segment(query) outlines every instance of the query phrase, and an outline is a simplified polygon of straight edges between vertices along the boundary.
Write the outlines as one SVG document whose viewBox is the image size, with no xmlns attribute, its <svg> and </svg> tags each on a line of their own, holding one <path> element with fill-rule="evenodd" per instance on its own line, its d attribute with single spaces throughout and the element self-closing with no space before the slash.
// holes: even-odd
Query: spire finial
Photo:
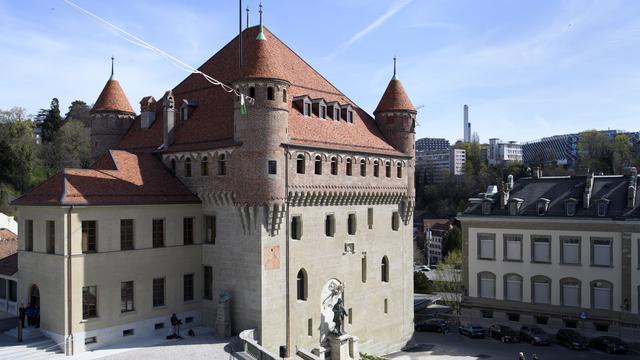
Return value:
<svg viewBox="0 0 640 360">
<path fill-rule="evenodd" d="M 247 4 L 246 13 L 246 27 L 248 30 L 249 26 L 249 18 L 250 10 L 248 5 Z"/>
<path fill-rule="evenodd" d="M 396 70 L 396 64 L 397 58 L 394 56 L 393 60 L 394 62 L 393 75 L 392 80 L 398 80 Z"/>
<path fill-rule="evenodd" d="M 111 67 L 111 73 L 110 80 L 113 80 L 114 78 L 114 61 L 115 59 L 113 55 L 111 57 L 112 66 Z"/>
<path fill-rule="evenodd" d="M 256 38 L 258 40 L 266 40 L 266 38 L 263 32 L 263 12 L 262 7 L 263 9 L 262 1 L 260 1 L 259 8 L 260 28 L 259 33 Z"/>
</svg>

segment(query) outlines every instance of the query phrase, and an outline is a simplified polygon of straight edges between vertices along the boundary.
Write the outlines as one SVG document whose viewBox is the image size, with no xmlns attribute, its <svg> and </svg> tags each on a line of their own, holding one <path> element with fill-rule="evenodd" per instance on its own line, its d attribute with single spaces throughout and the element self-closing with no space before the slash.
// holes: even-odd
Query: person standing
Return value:
<svg viewBox="0 0 640 360">
<path fill-rule="evenodd" d="M 40 310 L 38 305 L 36 304 L 34 308 L 34 324 L 36 328 L 39 328 L 40 326 Z"/>
<path fill-rule="evenodd" d="M 21 303 L 19 309 L 19 320 L 22 327 L 24 328 L 26 324 L 25 325 L 26 310 L 23 304 L 24 303 Z"/>
<path fill-rule="evenodd" d="M 28 327 L 30 327 L 33 325 L 33 321 L 34 309 L 32 304 L 29 304 L 27 308 L 26 309 L 26 315 L 27 319 Z"/>
</svg>

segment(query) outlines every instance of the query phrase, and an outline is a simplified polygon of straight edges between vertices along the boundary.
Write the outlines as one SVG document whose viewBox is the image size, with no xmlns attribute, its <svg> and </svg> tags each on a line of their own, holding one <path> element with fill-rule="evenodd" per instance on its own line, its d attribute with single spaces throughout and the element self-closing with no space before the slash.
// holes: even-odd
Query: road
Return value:
<svg viewBox="0 0 640 360">
<path fill-rule="evenodd" d="M 504 344 L 496 340 L 487 338 L 481 339 L 471 339 L 456 332 L 444 335 L 436 333 L 416 333 L 414 337 L 415 341 L 420 346 L 409 351 L 393 354 L 385 357 L 398 360 L 471 360 L 477 359 L 506 360 L 517 360 L 519 352 L 523 352 L 528 360 L 529 360 L 534 352 L 540 360 L 560 359 L 565 360 L 573 359 L 588 360 L 623 360 L 640 359 L 640 354 L 629 352 L 625 354 L 609 354 L 591 349 L 584 351 L 576 351 L 557 344 L 552 344 L 548 346 L 534 346 L 527 343 Z"/>
</svg>

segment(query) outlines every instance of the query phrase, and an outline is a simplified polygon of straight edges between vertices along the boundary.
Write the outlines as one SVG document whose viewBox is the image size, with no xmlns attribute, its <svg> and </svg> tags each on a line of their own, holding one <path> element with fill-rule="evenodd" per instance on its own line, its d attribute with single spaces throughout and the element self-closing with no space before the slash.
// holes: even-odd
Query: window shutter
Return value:
<svg viewBox="0 0 640 360">
<path fill-rule="evenodd" d="M 546 241 L 535 240 L 534 245 L 534 261 L 546 262 L 550 261 L 549 250 L 549 243 Z"/>
<path fill-rule="evenodd" d="M 579 301 L 579 287 L 576 285 L 568 285 L 566 284 L 562 286 L 563 292 L 563 305 L 570 306 L 580 306 Z"/>
<path fill-rule="evenodd" d="M 493 250 L 494 245 L 494 241 L 490 239 L 482 239 L 481 242 L 481 246 L 480 257 L 489 259 L 493 258 L 494 254 L 494 248 Z"/>
<path fill-rule="evenodd" d="M 521 260 L 521 241 L 515 240 L 508 240 L 507 243 L 507 259 L 510 260 Z"/>
<path fill-rule="evenodd" d="M 480 297 L 485 298 L 494 298 L 495 296 L 495 281 L 494 279 L 486 278 L 481 278 L 480 283 Z"/>
<path fill-rule="evenodd" d="M 534 302 L 537 303 L 549 303 L 549 284 L 546 282 L 534 282 Z"/>
<path fill-rule="evenodd" d="M 610 260 L 610 244 L 607 245 L 594 243 L 593 248 L 593 264 L 596 265 L 608 266 L 611 265 Z"/>
<path fill-rule="evenodd" d="M 507 279 L 506 284 L 507 282 L 507 300 L 517 301 L 521 301 L 522 300 L 521 295 L 521 286 L 522 284 L 520 280 L 512 279 Z"/>
<path fill-rule="evenodd" d="M 610 288 L 594 287 L 592 288 L 593 294 L 593 308 L 598 309 L 606 309 L 606 310 L 610 309 Z"/>
</svg>

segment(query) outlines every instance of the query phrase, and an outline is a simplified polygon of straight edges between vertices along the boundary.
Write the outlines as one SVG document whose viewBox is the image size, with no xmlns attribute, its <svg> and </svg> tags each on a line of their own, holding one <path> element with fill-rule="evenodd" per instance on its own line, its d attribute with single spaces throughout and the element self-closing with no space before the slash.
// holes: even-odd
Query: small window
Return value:
<svg viewBox="0 0 640 360">
<path fill-rule="evenodd" d="M 86 337 L 85 340 L 85 345 L 93 344 L 97 343 L 97 337 L 95 336 L 91 336 L 93 337 Z"/>
<path fill-rule="evenodd" d="M 153 280 L 152 297 L 153 303 L 153 307 L 159 307 L 165 305 L 165 278 L 157 278 Z"/>
<path fill-rule="evenodd" d="M 385 256 L 384 255 L 381 261 L 381 281 L 387 283 L 389 282 L 389 261 L 387 257 Z"/>
<path fill-rule="evenodd" d="M 33 220 L 25 220 L 25 251 L 33 251 Z M 84 244 L 85 234 L 83 230 L 83 246 Z M 85 252 L 84 249 L 84 245 L 83 248 L 83 252 Z"/>
<path fill-rule="evenodd" d="M 349 157 L 346 161 L 346 175 L 348 176 L 352 176 L 353 168 L 353 160 L 350 158 Z"/>
<path fill-rule="evenodd" d="M 388 314 L 388 300 L 386 297 L 384 300 L 384 314 Z"/>
<path fill-rule="evenodd" d="M 351 325 L 353 324 L 353 315 L 352 308 L 349 308 L 348 311 L 348 324 Z"/>
<path fill-rule="evenodd" d="M 540 235 L 531 235 L 532 257 L 532 262 L 541 263 L 551 263 L 551 250 L 550 246 L 551 238 L 550 236 Z"/>
<path fill-rule="evenodd" d="M 172 175 L 175 175 L 176 173 L 176 161 L 175 159 L 171 159 L 171 171 Z"/>
<path fill-rule="evenodd" d="M 154 324 L 154 329 L 157 330 L 164 329 L 165 325 L 164 322 L 162 322 Z"/>
<path fill-rule="evenodd" d="M 210 266 L 206 266 L 206 265 L 202 268 L 204 269 L 203 284 L 204 282 L 203 291 L 203 298 L 207 300 L 212 300 L 213 298 L 213 274 L 212 267 Z"/>
<path fill-rule="evenodd" d="M 375 159 L 373 166 L 373 173 L 374 177 L 379 177 L 379 162 L 376 160 Z"/>
<path fill-rule="evenodd" d="M 204 242 L 210 244 L 215 244 L 217 233 L 217 227 L 216 216 L 206 215 L 204 217 L 204 230 L 205 235 Z"/>
<path fill-rule="evenodd" d="M 306 272 L 304 269 L 300 269 L 297 275 L 297 300 L 304 301 L 308 300 L 307 299 L 307 279 Z"/>
<path fill-rule="evenodd" d="M 392 177 L 391 176 L 391 164 L 388 160 L 385 164 L 385 176 L 388 178 Z"/>
<path fill-rule="evenodd" d="M 495 238 L 496 238 L 495 234 L 487 234 L 481 233 L 477 235 L 478 259 L 493 260 L 495 259 Z"/>
<path fill-rule="evenodd" d="M 201 176 L 208 176 L 208 156 L 207 158 L 206 156 L 201 159 Z"/>
<path fill-rule="evenodd" d="M 320 155 L 318 155 L 315 157 L 314 166 L 314 173 L 317 175 L 321 175 L 322 173 L 322 159 Z"/>
<path fill-rule="evenodd" d="M 362 283 L 366 283 L 367 279 L 367 265 L 366 254 L 364 254 L 361 259 L 361 279 Z"/>
<path fill-rule="evenodd" d="M 603 266 L 607 267 L 612 266 L 612 239 L 608 238 L 591 238 L 591 266 Z"/>
<path fill-rule="evenodd" d="M 191 160 L 192 159 L 188 158 L 185 160 L 184 167 L 184 173 L 185 177 L 191 177 L 192 175 Z"/>
<path fill-rule="evenodd" d="M 96 221 L 82 221 L 82 249 L 83 253 L 93 253 L 97 252 L 97 236 Z"/>
<path fill-rule="evenodd" d="M 366 177 L 366 162 L 363 158 L 360 162 L 360 175 L 364 177 L 365 175 Z"/>
<path fill-rule="evenodd" d="M 580 265 L 581 239 L 580 237 L 561 236 L 560 239 L 561 246 L 560 250 L 561 252 L 560 256 L 561 260 L 561 264 L 576 265 Z"/>
<path fill-rule="evenodd" d="M 486 215 L 491 215 L 492 204 L 491 200 L 486 199 L 482 201 L 482 215 L 488 216 Z"/>
<path fill-rule="evenodd" d="M 534 316 L 534 317 L 536 324 L 543 325 L 547 325 L 548 323 L 549 317 L 545 316 Z"/>
<path fill-rule="evenodd" d="M 322 105 L 319 105 L 319 117 L 323 119 L 326 118 L 326 106 Z"/>
<path fill-rule="evenodd" d="M 599 217 L 603 217 L 607 216 L 607 212 L 609 204 L 609 200 L 607 199 L 600 199 L 598 202 L 597 210 L 597 214 Z"/>
<path fill-rule="evenodd" d="M 181 110 L 181 120 L 184 121 L 188 120 L 189 112 L 188 106 L 182 106 L 180 110 Z"/>
<path fill-rule="evenodd" d="M 268 160 L 268 174 L 271 175 L 276 175 L 277 173 L 277 161 L 275 160 Z"/>
<path fill-rule="evenodd" d="M 353 123 L 353 111 L 347 111 L 347 120 L 349 123 Z"/>
<path fill-rule="evenodd" d="M 367 211 L 367 218 L 368 228 L 369 230 L 373 229 L 373 224 L 374 220 L 373 213 L 373 208 L 368 208 Z"/>
<path fill-rule="evenodd" d="M 564 326 L 567 328 L 573 328 L 573 329 L 577 328 L 577 321 L 575 320 L 564 320 Z"/>
<path fill-rule="evenodd" d="M 509 203 L 508 208 L 510 217 L 511 216 L 515 216 L 519 214 L 521 206 L 523 202 L 521 199 L 513 198 L 515 199 L 510 200 Z"/>
<path fill-rule="evenodd" d="M 396 211 L 395 210 L 392 214 L 391 221 L 391 226 L 393 231 L 398 231 L 399 227 L 399 213 Z"/>
<path fill-rule="evenodd" d="M 331 160 L 331 174 L 333 175 L 337 175 L 338 173 L 338 161 L 336 157 L 333 157 Z"/>
<path fill-rule="evenodd" d="M 402 178 L 402 165 L 399 161 L 397 164 L 397 178 Z"/>
<path fill-rule="evenodd" d="M 185 274 L 183 277 L 183 301 L 185 302 L 194 300 L 194 274 Z"/>
<path fill-rule="evenodd" d="M 274 88 L 270 86 L 268 87 L 267 88 L 267 100 L 274 100 Z"/>
<path fill-rule="evenodd" d="M 192 245 L 194 242 L 194 218 L 192 217 L 186 217 L 184 218 L 183 219 L 183 245 Z"/>
<path fill-rule="evenodd" d="M 309 318 L 307 322 L 307 335 L 310 337 L 314 336 L 313 335 L 313 323 L 312 318 Z"/>
<path fill-rule="evenodd" d="M 164 219 L 153 219 L 152 222 L 152 243 L 154 248 L 162 247 L 166 246 L 164 244 L 164 240 L 165 235 L 164 230 Z"/>
<path fill-rule="evenodd" d="M 335 233 L 335 216 L 332 214 L 328 214 L 330 215 L 326 215 L 325 222 L 325 235 L 328 237 L 334 237 Z"/>
<path fill-rule="evenodd" d="M 192 323 L 194 321 L 194 317 L 190 316 L 191 317 L 186 317 L 185 319 L 185 323 Z"/>
<path fill-rule="evenodd" d="M 565 204 L 566 216 L 571 217 L 575 216 L 576 212 L 576 207 L 577 201 L 574 199 L 569 199 L 565 201 Z"/>
<path fill-rule="evenodd" d="M 336 120 L 340 120 L 341 114 L 341 112 L 339 108 L 338 107 L 334 107 L 334 114 L 333 119 Z"/>
<path fill-rule="evenodd" d="M 97 317 L 97 286 L 87 286 L 82 288 L 82 299 L 83 319 L 93 318 Z"/>
<path fill-rule="evenodd" d="M 508 313 L 507 316 L 508 316 L 508 320 L 514 322 L 519 322 L 520 318 L 520 315 L 515 313 Z"/>
<path fill-rule="evenodd" d="M 522 235 L 518 234 L 503 234 L 503 249 L 504 261 L 522 261 Z"/>
<path fill-rule="evenodd" d="M 355 235 L 356 233 L 356 214 L 352 213 L 350 214 L 348 214 L 347 229 L 349 235 Z"/>
<path fill-rule="evenodd" d="M 305 157 L 303 154 L 299 154 L 297 157 L 296 162 L 296 172 L 299 174 L 304 174 L 305 172 Z"/>
<path fill-rule="evenodd" d="M 304 105 L 304 116 L 310 116 L 311 114 L 311 103 L 305 102 Z"/>
<path fill-rule="evenodd" d="M 220 154 L 218 158 L 218 175 L 226 175 L 226 158 L 225 154 Z"/>
<path fill-rule="evenodd" d="M 291 220 L 291 238 L 295 240 L 300 240 L 302 235 L 302 221 L 301 216 L 293 216 Z"/>
<path fill-rule="evenodd" d="M 489 310 L 480 310 L 482 318 L 493 318 L 493 311 Z"/>
<path fill-rule="evenodd" d="M 121 313 L 124 313 L 134 311 L 134 285 L 133 281 L 127 281 L 125 282 L 121 282 Z"/>
<path fill-rule="evenodd" d="M 255 99 L 256 95 L 255 94 L 255 87 L 251 86 L 250 88 L 249 86 L 249 97 Z"/>
<path fill-rule="evenodd" d="M 55 252 L 55 221 L 46 221 L 46 227 L 47 249 L 47 253 L 52 254 L 56 253 Z"/>
<path fill-rule="evenodd" d="M 125 329 L 127 330 L 123 330 L 123 337 L 132 336 L 134 335 L 134 329 Z"/>
<path fill-rule="evenodd" d="M 549 199 L 542 198 L 538 200 L 537 205 L 537 212 L 538 216 L 542 216 L 546 215 L 550 201 Z"/>
<path fill-rule="evenodd" d="M 286 103 L 287 101 L 288 103 L 287 94 L 287 90 L 285 89 L 283 89 L 282 96 L 282 101 Z"/>
</svg>

